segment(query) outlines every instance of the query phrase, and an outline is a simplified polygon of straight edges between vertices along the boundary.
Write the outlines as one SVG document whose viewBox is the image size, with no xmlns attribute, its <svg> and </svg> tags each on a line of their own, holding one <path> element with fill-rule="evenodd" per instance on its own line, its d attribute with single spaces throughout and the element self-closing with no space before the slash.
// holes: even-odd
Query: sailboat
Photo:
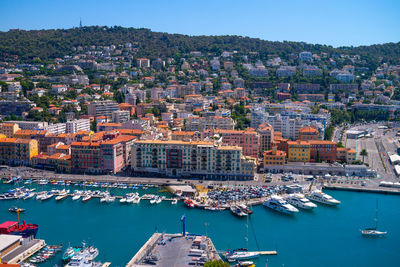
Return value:
<svg viewBox="0 0 400 267">
<path fill-rule="evenodd" d="M 385 237 L 387 233 L 387 231 L 379 231 L 378 228 L 378 201 L 377 199 L 376 206 L 375 224 L 375 227 L 371 228 L 365 228 L 364 230 L 360 230 L 362 235 L 366 237 Z"/>
<path fill-rule="evenodd" d="M 258 252 L 249 252 L 248 249 L 248 224 L 249 216 L 247 216 L 246 231 L 246 248 L 237 249 L 230 251 L 228 250 L 224 255 L 224 256 L 228 261 L 229 262 L 242 261 L 252 259 L 259 257 L 260 253 Z"/>
</svg>

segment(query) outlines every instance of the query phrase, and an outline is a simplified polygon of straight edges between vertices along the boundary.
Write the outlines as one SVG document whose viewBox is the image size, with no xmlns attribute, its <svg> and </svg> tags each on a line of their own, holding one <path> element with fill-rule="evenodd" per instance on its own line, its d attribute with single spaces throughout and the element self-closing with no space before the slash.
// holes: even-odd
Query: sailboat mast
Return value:
<svg viewBox="0 0 400 267">
<path fill-rule="evenodd" d="M 246 228 L 246 248 L 248 251 L 248 225 L 249 215 L 245 216 L 247 217 Z"/>
<path fill-rule="evenodd" d="M 376 225 L 375 226 L 377 230 L 378 228 L 378 198 L 376 201 L 376 212 L 375 221 Z"/>
</svg>

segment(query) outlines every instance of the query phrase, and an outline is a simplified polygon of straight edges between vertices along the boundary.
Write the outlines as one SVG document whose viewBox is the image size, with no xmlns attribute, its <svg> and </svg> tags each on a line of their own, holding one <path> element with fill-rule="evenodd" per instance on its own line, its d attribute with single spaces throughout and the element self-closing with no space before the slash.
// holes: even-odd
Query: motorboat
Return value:
<svg viewBox="0 0 400 267">
<path fill-rule="evenodd" d="M 91 193 L 87 193 L 83 195 L 82 198 L 82 202 L 86 202 L 92 198 L 92 194 Z"/>
<path fill-rule="evenodd" d="M 269 199 L 264 202 L 263 205 L 269 208 L 282 213 L 289 214 L 293 214 L 299 212 L 299 210 L 290 204 L 280 196 L 276 195 L 272 195 Z"/>
<path fill-rule="evenodd" d="M 44 191 L 37 193 L 36 198 L 36 200 L 41 200 L 44 196 L 45 198 L 45 196 L 47 193 L 47 191 Z"/>
<path fill-rule="evenodd" d="M 26 193 L 24 197 L 21 199 L 26 200 L 32 198 L 35 196 L 35 193 L 31 192 L 30 193 Z"/>
<path fill-rule="evenodd" d="M 139 204 L 141 199 L 139 195 L 138 194 L 133 198 L 132 203 L 135 204 Z"/>
<path fill-rule="evenodd" d="M 162 198 L 158 196 L 157 195 L 155 203 L 158 204 L 162 202 Z"/>
<path fill-rule="evenodd" d="M 176 205 L 178 201 L 177 199 L 173 199 L 171 202 L 172 205 Z"/>
<path fill-rule="evenodd" d="M 150 204 L 155 204 L 157 200 L 157 199 L 158 198 L 154 197 L 150 200 Z"/>
<path fill-rule="evenodd" d="M 50 191 L 45 194 L 44 195 L 41 199 L 43 201 L 50 199 L 54 196 L 53 192 Z"/>
<path fill-rule="evenodd" d="M 315 190 L 305 196 L 310 200 L 321 203 L 333 206 L 339 205 L 341 203 L 340 201 L 335 199 L 331 196 L 325 193 L 324 193 L 320 190 Z"/>
<path fill-rule="evenodd" d="M 299 208 L 311 210 L 309 209 L 313 209 L 318 206 L 317 205 L 313 203 L 302 194 L 298 194 L 289 194 L 286 200 L 288 203 Z"/>
<path fill-rule="evenodd" d="M 18 213 L 24 212 L 26 210 L 23 208 L 16 207 L 13 207 L 9 208 L 10 213 L 11 212 Z"/>
<path fill-rule="evenodd" d="M 80 199 L 82 195 L 81 191 L 75 191 L 73 195 L 72 200 L 75 200 L 73 201 L 78 200 Z"/>
<path fill-rule="evenodd" d="M 236 205 L 232 205 L 230 208 L 231 212 L 235 215 L 240 217 L 247 216 L 248 216 L 248 213 L 244 212 L 241 208 Z"/>
</svg>

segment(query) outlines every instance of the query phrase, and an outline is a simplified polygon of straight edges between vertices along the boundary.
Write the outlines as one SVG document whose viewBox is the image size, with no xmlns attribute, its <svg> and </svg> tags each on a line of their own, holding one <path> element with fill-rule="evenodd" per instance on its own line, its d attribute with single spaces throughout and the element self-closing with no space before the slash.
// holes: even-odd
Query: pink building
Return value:
<svg viewBox="0 0 400 267">
<path fill-rule="evenodd" d="M 95 142 L 74 142 L 71 146 L 71 158 L 72 172 L 79 173 L 93 173 L 98 174 L 111 173 L 115 174 L 123 169 L 127 160 L 126 151 L 124 154 L 124 145 L 132 138 L 124 138 L 121 136 L 113 139 Z"/>
<path fill-rule="evenodd" d="M 222 136 L 222 143 L 230 145 L 238 146 L 242 147 L 244 156 L 250 156 L 258 159 L 259 144 L 260 140 L 259 136 L 257 132 L 252 130 L 247 130 L 243 131 L 239 130 L 208 130 L 203 132 L 203 137 L 208 137 L 216 135 L 216 134 Z"/>
</svg>

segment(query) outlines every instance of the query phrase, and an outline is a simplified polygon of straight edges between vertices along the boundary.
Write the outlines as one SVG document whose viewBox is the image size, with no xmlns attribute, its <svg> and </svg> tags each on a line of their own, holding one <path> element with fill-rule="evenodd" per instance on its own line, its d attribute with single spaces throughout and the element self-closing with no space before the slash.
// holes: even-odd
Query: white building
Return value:
<svg viewBox="0 0 400 267">
<path fill-rule="evenodd" d="M 20 129 L 25 130 L 41 130 L 45 129 L 48 125 L 48 123 L 47 122 L 29 121 L 6 121 L 9 123 L 14 123 L 18 125 Z"/>
<path fill-rule="evenodd" d="M 55 123 L 57 124 L 51 124 L 49 125 L 44 129 L 48 132 L 46 133 L 57 134 L 55 135 L 66 133 L 66 124 L 64 123 Z"/>
<path fill-rule="evenodd" d="M 52 92 L 56 94 L 59 94 L 67 91 L 67 86 L 63 85 L 52 85 Z"/>
<path fill-rule="evenodd" d="M 88 119 L 81 119 L 77 120 L 74 120 L 66 122 L 66 133 L 77 133 L 80 131 L 85 131 L 90 132 L 90 120 Z"/>
</svg>

